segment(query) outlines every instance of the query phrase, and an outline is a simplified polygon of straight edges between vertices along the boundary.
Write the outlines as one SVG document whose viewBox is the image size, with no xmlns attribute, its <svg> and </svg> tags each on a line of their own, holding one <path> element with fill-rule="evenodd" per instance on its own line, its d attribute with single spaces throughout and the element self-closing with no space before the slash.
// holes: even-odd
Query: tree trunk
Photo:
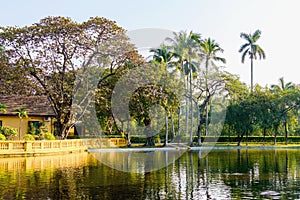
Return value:
<svg viewBox="0 0 300 200">
<path fill-rule="evenodd" d="M 149 130 L 145 129 L 144 132 L 144 133 L 146 136 L 146 144 L 145 142 L 144 146 L 155 146 L 155 139 L 151 132 Z M 144 120 L 144 124 L 146 127 L 150 125 L 150 120 Z"/>
<path fill-rule="evenodd" d="M 178 127 L 178 133 L 177 134 L 179 138 L 180 136 L 180 121 L 181 109 L 179 105 L 178 112 L 178 119 L 177 123 Z"/>
<path fill-rule="evenodd" d="M 200 145 L 202 144 L 201 139 L 201 133 L 203 125 L 202 121 L 203 117 L 203 109 L 199 107 L 200 111 L 199 112 L 199 116 L 198 123 L 197 134 L 198 140 L 197 145 L 201 146 Z"/>
<path fill-rule="evenodd" d="M 171 140 L 173 140 L 175 136 L 175 129 L 173 117 L 173 114 L 171 114 L 171 118 L 172 130 Z"/>
<path fill-rule="evenodd" d="M 193 105 L 192 90 L 192 69 L 190 72 L 190 109 L 191 115 L 190 113 L 191 119 L 190 135 L 189 146 L 192 146 L 193 144 Z"/>
<path fill-rule="evenodd" d="M 251 56 L 250 60 L 251 58 L 251 92 L 253 92 L 253 56 Z"/>
<path fill-rule="evenodd" d="M 154 136 L 151 136 L 146 138 L 146 144 L 145 142 L 144 146 L 155 146 L 155 141 Z"/>
<path fill-rule="evenodd" d="M 23 122 L 22 118 L 20 118 L 19 131 L 19 140 L 21 140 L 22 126 L 22 120 Z"/>
<path fill-rule="evenodd" d="M 263 137 L 264 135 L 263 142 L 263 146 L 265 144 L 266 130 L 266 128 L 263 128 Z"/>
<path fill-rule="evenodd" d="M 243 133 L 242 135 L 238 137 L 238 141 L 237 146 L 240 146 L 240 144 L 243 138 Z"/>
<path fill-rule="evenodd" d="M 66 130 L 67 130 L 67 126 L 63 125 L 64 124 L 59 124 L 59 134 L 63 140 L 66 139 L 67 139 L 68 134 Z"/>
<path fill-rule="evenodd" d="M 206 103 L 206 110 L 205 125 L 205 136 L 209 135 L 208 134 L 208 130 L 209 120 L 208 121 L 209 115 L 209 107 L 208 109 L 209 105 L 208 100 Z"/>
<path fill-rule="evenodd" d="M 206 99 L 207 100 L 205 105 L 206 109 L 205 125 L 205 136 L 209 135 L 208 134 L 208 107 L 209 105 L 207 97 L 208 99 L 208 78 L 207 80 L 208 72 L 208 57 L 206 60 L 206 75 L 205 79 Z"/>
<path fill-rule="evenodd" d="M 131 146 L 131 142 L 130 129 L 130 123 L 128 120 L 127 125 L 127 132 L 126 130 L 127 134 L 127 142 L 128 140 L 127 145 L 128 146 L 130 147 Z"/>
<path fill-rule="evenodd" d="M 200 146 L 201 146 L 202 142 L 201 144 L 201 137 L 202 123 L 200 122 L 198 126 L 197 133 L 198 140 L 197 145 Z"/>
<path fill-rule="evenodd" d="M 228 147 L 230 145 L 231 141 L 230 135 L 231 129 L 229 127 L 228 136 Z"/>
<path fill-rule="evenodd" d="M 285 144 L 288 145 L 288 132 L 287 121 L 286 118 L 284 122 L 285 136 Z"/>
<path fill-rule="evenodd" d="M 246 132 L 246 146 L 248 146 L 248 129 Z"/>
<path fill-rule="evenodd" d="M 274 137 L 274 144 L 275 146 L 277 141 L 276 140 L 277 134 L 277 130 L 275 130 Z"/>
<path fill-rule="evenodd" d="M 188 77 L 187 75 L 186 86 L 186 107 L 185 111 L 186 109 L 185 118 L 186 116 L 185 122 L 186 128 L 185 126 L 186 130 L 186 137 L 188 134 L 188 111 L 189 113 L 188 104 L 188 94 L 187 96 L 188 92 Z"/>
<path fill-rule="evenodd" d="M 165 119 L 166 127 L 165 140 L 164 146 L 167 146 L 168 144 L 168 115 L 166 115 Z"/>
</svg>

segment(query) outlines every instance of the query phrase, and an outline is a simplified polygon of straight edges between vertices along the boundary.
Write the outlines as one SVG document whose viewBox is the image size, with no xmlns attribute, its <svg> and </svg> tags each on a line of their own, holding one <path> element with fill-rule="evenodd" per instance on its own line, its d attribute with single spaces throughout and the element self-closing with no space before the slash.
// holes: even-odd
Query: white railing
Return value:
<svg viewBox="0 0 300 200">
<path fill-rule="evenodd" d="M 101 138 L 103 139 L 97 138 L 99 139 L 79 139 L 57 140 L 52 140 L 30 141 L 0 141 L 0 154 L 4 154 L 27 153 L 48 153 L 80 151 L 84 151 L 90 148 L 113 147 L 122 146 L 126 146 L 127 140 L 123 138 Z"/>
</svg>

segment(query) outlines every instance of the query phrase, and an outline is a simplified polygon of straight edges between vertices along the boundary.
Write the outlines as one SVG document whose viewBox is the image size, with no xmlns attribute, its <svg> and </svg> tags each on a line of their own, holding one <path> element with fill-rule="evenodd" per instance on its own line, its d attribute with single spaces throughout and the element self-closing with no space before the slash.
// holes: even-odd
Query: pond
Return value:
<svg viewBox="0 0 300 200">
<path fill-rule="evenodd" d="M 300 199 L 300 150 L 284 149 L 280 150 L 254 149 L 211 150 L 205 157 L 203 151 L 192 151 L 186 152 L 177 160 L 158 170 L 142 173 L 134 173 L 124 172 L 110 168 L 100 162 L 90 154 L 86 153 L 57 156 L 30 157 L 24 158 L 0 158 L 0 199 L 114 199 L 131 199 L 237 199 Z"/>
</svg>

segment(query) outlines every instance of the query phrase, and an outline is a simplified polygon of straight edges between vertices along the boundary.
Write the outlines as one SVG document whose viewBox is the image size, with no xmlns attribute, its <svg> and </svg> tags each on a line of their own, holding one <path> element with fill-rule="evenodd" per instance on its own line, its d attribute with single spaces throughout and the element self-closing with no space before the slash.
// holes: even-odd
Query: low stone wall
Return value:
<svg viewBox="0 0 300 200">
<path fill-rule="evenodd" d="M 0 155 L 4 156 L 15 155 L 28 155 L 49 154 L 65 153 L 80 152 L 87 151 L 88 148 L 104 148 L 122 146 L 126 146 L 127 142 L 125 139 L 121 138 L 100 138 L 98 139 L 79 139 L 57 140 L 52 140 L 30 141 L 0 141 Z"/>
</svg>

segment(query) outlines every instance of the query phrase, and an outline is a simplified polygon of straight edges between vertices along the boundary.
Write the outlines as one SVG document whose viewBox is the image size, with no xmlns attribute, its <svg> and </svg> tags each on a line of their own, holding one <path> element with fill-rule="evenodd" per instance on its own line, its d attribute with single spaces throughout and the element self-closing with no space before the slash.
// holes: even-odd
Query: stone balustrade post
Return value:
<svg viewBox="0 0 300 200">
<path fill-rule="evenodd" d="M 28 141 L 25 141 L 24 144 L 24 150 L 25 152 L 32 151 L 32 142 Z"/>
</svg>

